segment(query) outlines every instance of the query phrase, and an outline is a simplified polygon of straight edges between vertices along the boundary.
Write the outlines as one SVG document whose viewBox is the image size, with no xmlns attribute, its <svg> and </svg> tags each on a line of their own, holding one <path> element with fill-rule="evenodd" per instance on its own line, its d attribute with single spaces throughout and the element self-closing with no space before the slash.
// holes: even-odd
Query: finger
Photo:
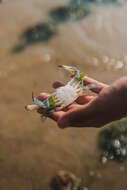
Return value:
<svg viewBox="0 0 127 190">
<path fill-rule="evenodd" d="M 73 110 L 71 110 L 67 112 L 60 117 L 58 121 L 58 126 L 61 128 L 65 128 L 72 125 L 72 120 L 74 119 L 75 121 L 75 118 L 73 118 L 77 115 L 73 113 L 75 113 L 75 112 L 74 108 Z"/>
<path fill-rule="evenodd" d="M 42 101 L 46 99 L 46 98 L 50 96 L 48 93 L 40 93 L 40 95 L 36 98 L 41 101 Z M 36 111 L 40 114 L 44 114 L 45 110 L 46 109 L 40 108 Z"/>
<path fill-rule="evenodd" d="M 50 118 L 54 120 L 54 121 L 58 121 L 60 118 L 61 117 L 63 116 L 65 112 L 63 111 L 56 111 L 58 112 L 54 112 L 48 117 Z M 49 94 L 45 93 L 40 93 L 40 96 L 39 94 L 38 99 L 42 101 L 48 97 L 49 97 Z M 37 113 L 44 114 L 46 109 L 40 108 L 36 111 L 39 112 Z M 60 82 L 59 81 L 59 83 L 60 83 Z"/>
<path fill-rule="evenodd" d="M 63 111 L 55 111 L 57 112 L 53 112 L 49 117 L 50 118 L 57 122 L 60 118 L 64 116 L 65 112 Z"/>
<path fill-rule="evenodd" d="M 77 126 L 81 126 L 85 123 L 91 120 L 92 115 L 91 108 L 88 108 L 87 104 L 86 106 L 79 105 L 79 106 L 71 110 L 70 110 L 63 115 L 62 116 L 58 121 L 58 126 L 61 128 L 66 128 L 70 126 L 71 127 Z"/>
<path fill-rule="evenodd" d="M 59 81 L 55 81 L 53 84 L 53 88 L 58 88 L 65 85 L 64 83 Z"/>
<path fill-rule="evenodd" d="M 48 97 L 51 96 L 47 93 L 40 93 L 38 97 L 36 98 L 41 101 L 42 101 Z"/>
<path fill-rule="evenodd" d="M 86 76 L 84 77 L 85 85 L 91 84 L 95 84 L 99 87 L 97 88 L 90 89 L 94 92 L 97 93 L 98 93 L 104 88 L 109 86 L 109 85 L 99 82 L 89 77 Z"/>
<path fill-rule="evenodd" d="M 88 103 L 95 98 L 94 96 L 82 95 L 81 95 L 77 98 L 76 103 L 80 104 L 84 104 Z"/>
</svg>

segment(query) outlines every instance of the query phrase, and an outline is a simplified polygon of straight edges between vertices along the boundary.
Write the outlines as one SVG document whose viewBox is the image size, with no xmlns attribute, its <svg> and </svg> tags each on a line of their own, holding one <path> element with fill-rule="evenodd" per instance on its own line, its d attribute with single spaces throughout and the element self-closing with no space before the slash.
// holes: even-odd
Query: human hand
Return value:
<svg viewBox="0 0 127 190">
<path fill-rule="evenodd" d="M 96 119 L 95 117 L 98 109 L 94 103 L 95 102 L 96 102 L 97 97 L 93 96 L 85 95 L 80 95 L 77 99 L 75 104 L 72 104 L 66 107 L 65 109 L 52 113 L 50 117 L 51 119 L 55 120 L 60 128 L 63 128 L 71 126 L 72 127 L 95 127 L 100 126 L 100 118 Z M 98 93 L 100 93 L 103 89 L 108 87 L 108 85 L 104 84 L 87 77 L 85 77 L 85 85 L 89 84 L 93 84 L 93 83 L 98 85 L 98 87 L 97 89 L 93 89 L 93 92 Z M 49 95 L 45 93 L 41 93 L 38 98 L 38 99 L 43 101 L 43 100 L 49 96 Z M 59 82 L 55 82 L 53 85 L 54 88 L 57 88 L 64 85 L 63 83 Z M 41 114 L 43 114 L 45 110 L 41 108 L 37 111 Z"/>
</svg>

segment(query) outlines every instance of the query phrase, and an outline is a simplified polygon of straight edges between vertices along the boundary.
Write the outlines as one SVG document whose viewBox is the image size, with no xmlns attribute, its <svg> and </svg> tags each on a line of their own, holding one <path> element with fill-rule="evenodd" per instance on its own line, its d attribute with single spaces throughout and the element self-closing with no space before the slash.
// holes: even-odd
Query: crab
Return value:
<svg viewBox="0 0 127 190">
<path fill-rule="evenodd" d="M 92 84 L 84 85 L 85 81 L 85 74 L 79 70 L 75 67 L 71 66 L 61 65 L 59 67 L 64 69 L 71 73 L 71 78 L 67 83 L 66 85 L 58 88 L 48 97 L 45 100 L 41 101 L 34 97 L 33 93 L 32 95 L 32 99 L 34 104 L 30 105 L 28 105 L 25 107 L 27 111 L 38 110 L 39 108 L 43 108 L 45 111 L 42 117 L 43 120 L 48 117 L 50 116 L 50 114 L 56 111 L 61 110 L 71 104 L 75 102 L 75 101 L 81 94 L 86 93 L 86 90 L 89 90 L 94 88 L 98 88 L 99 87 L 95 84 Z"/>
</svg>

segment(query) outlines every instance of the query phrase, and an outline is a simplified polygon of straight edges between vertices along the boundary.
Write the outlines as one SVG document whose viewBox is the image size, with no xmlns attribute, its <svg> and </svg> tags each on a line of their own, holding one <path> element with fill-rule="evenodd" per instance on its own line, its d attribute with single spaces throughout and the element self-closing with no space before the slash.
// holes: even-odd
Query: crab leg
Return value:
<svg viewBox="0 0 127 190">
<path fill-rule="evenodd" d="M 34 104 L 31 105 L 24 106 L 26 107 L 24 108 L 28 111 L 32 111 L 40 109 L 38 108 L 40 107 Z"/>
<path fill-rule="evenodd" d="M 39 100 L 34 97 L 33 92 L 32 95 L 32 99 L 34 103 L 35 104 L 25 106 L 25 109 L 28 111 L 32 111 L 37 110 L 41 107 L 42 108 L 47 108 L 47 107 L 43 102 Z"/>
</svg>

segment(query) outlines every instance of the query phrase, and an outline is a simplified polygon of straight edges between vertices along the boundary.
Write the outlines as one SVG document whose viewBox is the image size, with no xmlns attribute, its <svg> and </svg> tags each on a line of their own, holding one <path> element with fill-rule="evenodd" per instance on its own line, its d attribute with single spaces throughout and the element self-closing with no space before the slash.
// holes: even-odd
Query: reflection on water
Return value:
<svg viewBox="0 0 127 190">
<path fill-rule="evenodd" d="M 110 125 L 106 128 L 101 131 L 99 135 L 98 142 L 99 149 L 101 150 L 101 155 L 102 163 L 106 163 L 108 159 L 109 160 L 125 161 L 123 160 L 127 159 L 127 120 L 123 121 L 116 122 Z"/>
</svg>

